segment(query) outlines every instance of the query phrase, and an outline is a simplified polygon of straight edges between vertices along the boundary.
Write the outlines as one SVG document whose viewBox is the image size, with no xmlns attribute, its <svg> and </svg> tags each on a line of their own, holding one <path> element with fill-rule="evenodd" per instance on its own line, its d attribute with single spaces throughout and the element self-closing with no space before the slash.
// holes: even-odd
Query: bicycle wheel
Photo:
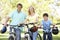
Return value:
<svg viewBox="0 0 60 40">
<path fill-rule="evenodd" d="M 30 37 L 29 33 L 25 33 L 25 37 L 24 40 L 31 40 Z"/>
<path fill-rule="evenodd" d="M 38 35 L 36 39 L 37 40 L 42 40 L 42 38 L 40 34 L 38 32 Z"/>
<path fill-rule="evenodd" d="M 28 40 L 28 37 L 25 37 L 24 40 Z"/>
<path fill-rule="evenodd" d="M 14 37 L 12 36 L 10 36 L 8 40 L 14 40 Z"/>
</svg>

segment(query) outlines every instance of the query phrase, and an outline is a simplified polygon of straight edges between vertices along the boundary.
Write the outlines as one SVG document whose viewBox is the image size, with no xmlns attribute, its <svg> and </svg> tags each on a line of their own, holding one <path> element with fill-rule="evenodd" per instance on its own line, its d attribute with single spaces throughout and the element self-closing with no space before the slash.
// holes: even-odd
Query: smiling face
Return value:
<svg viewBox="0 0 60 40">
<path fill-rule="evenodd" d="M 17 9 L 19 11 L 21 11 L 22 7 L 21 9 L 21 6 L 18 6 Z"/>
<path fill-rule="evenodd" d="M 45 13 L 43 15 L 44 20 L 47 21 L 48 19 L 48 15 L 49 14 Z"/>
<path fill-rule="evenodd" d="M 20 11 L 21 11 L 22 7 L 22 4 L 18 4 L 17 6 L 17 10 Z"/>
<path fill-rule="evenodd" d="M 32 6 L 30 9 L 30 12 L 34 12 L 34 8 Z"/>
<path fill-rule="evenodd" d="M 35 11 L 33 7 L 30 7 L 28 11 L 30 16 L 31 15 L 34 13 L 35 13 Z"/>
<path fill-rule="evenodd" d="M 48 19 L 48 18 L 49 17 L 45 16 L 43 17 L 46 22 Z"/>
</svg>

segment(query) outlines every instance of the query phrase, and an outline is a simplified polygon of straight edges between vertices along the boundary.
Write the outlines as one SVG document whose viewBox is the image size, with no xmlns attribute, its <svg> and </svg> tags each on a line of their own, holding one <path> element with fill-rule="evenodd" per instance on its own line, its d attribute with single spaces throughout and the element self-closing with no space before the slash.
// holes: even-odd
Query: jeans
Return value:
<svg viewBox="0 0 60 40">
<path fill-rule="evenodd" d="M 43 32 L 43 40 L 46 40 L 46 36 L 49 40 L 52 40 L 52 33 L 50 31 L 49 33 Z"/>
<path fill-rule="evenodd" d="M 32 33 L 30 30 L 29 32 L 31 40 L 36 40 L 38 32 L 38 31 Z"/>
<path fill-rule="evenodd" d="M 21 40 L 21 30 L 18 28 L 14 28 L 14 31 L 16 35 L 16 40 Z M 12 32 L 12 27 L 10 27 L 10 32 Z"/>
<path fill-rule="evenodd" d="M 33 33 L 33 40 L 36 40 L 38 32 L 39 31 L 37 31 Z"/>
</svg>

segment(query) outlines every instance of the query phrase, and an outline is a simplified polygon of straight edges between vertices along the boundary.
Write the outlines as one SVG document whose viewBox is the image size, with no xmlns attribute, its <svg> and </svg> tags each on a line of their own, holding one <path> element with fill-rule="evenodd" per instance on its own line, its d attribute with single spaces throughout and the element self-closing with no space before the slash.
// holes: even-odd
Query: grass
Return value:
<svg viewBox="0 0 60 40">
<path fill-rule="evenodd" d="M 55 37 L 54 35 L 53 40 L 60 40 L 60 37 L 56 36 Z M 6 38 L 0 38 L 0 40 L 9 40 Z"/>
<path fill-rule="evenodd" d="M 60 33 L 58 35 L 53 35 L 53 40 L 60 40 Z M 8 40 L 8 38 L 0 38 L 0 40 Z M 2 36 L 3 34 L 2 35 L 0 35 L 0 37 L 6 37 L 9 35 L 6 36 L 6 35 Z M 39 33 L 42 34 L 42 31 L 40 30 Z M 9 32 L 4 33 L 4 34 L 8 34 Z M 24 32 L 22 32 L 23 34 Z M 22 39 L 22 40 L 24 40 Z M 60 27 L 59 27 L 60 28 Z M 1 34 L 1 33 L 0 33 Z"/>
<path fill-rule="evenodd" d="M 60 40 L 60 33 L 57 35 L 53 35 L 53 40 Z M 0 38 L 0 40 L 8 40 L 8 38 Z M 6 35 L 4 36 L 0 35 L 0 37 L 6 37 Z M 42 33 L 41 31 L 40 34 Z M 23 39 L 22 38 L 22 40 L 23 40 Z"/>
<path fill-rule="evenodd" d="M 1 39 L 0 37 L 0 40 L 9 40 L 6 38 Z"/>
<path fill-rule="evenodd" d="M 53 40 L 60 40 L 60 37 L 56 36 L 58 37 L 54 36 L 56 37 L 53 37 Z"/>
<path fill-rule="evenodd" d="M 6 37 L 6 35 L 2 36 L 1 34 L 0 37 Z"/>
</svg>

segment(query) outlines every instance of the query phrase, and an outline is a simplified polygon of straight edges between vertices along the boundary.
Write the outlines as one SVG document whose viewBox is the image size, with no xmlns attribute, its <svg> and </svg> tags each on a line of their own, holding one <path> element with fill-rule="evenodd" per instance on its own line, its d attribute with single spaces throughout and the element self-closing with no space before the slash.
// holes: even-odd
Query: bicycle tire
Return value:
<svg viewBox="0 0 60 40">
<path fill-rule="evenodd" d="M 40 34 L 38 32 L 38 35 L 36 39 L 37 40 L 42 40 L 42 38 Z"/>
<path fill-rule="evenodd" d="M 12 36 L 10 36 L 8 40 L 14 40 L 14 37 Z"/>
<path fill-rule="evenodd" d="M 24 40 L 28 40 L 27 36 L 26 38 L 25 36 Z"/>
<path fill-rule="evenodd" d="M 31 40 L 29 35 L 28 37 L 26 34 L 30 34 L 28 32 L 24 34 L 26 35 L 24 39 L 25 40 Z"/>
</svg>

